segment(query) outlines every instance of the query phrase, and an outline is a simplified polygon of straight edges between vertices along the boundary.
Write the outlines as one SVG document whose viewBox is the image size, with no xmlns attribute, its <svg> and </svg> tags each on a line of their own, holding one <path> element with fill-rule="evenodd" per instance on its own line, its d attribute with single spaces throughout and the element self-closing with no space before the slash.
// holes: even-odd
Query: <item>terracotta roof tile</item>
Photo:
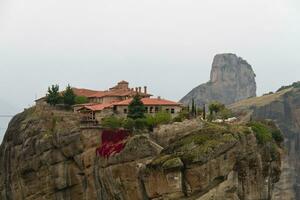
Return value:
<svg viewBox="0 0 300 200">
<path fill-rule="evenodd" d="M 89 105 L 83 106 L 80 110 L 85 108 L 86 109 L 93 111 L 101 111 L 105 109 L 106 108 L 112 107 L 112 104 L 96 104 L 92 105 Z"/>
<path fill-rule="evenodd" d="M 156 98 L 142 98 L 141 101 L 142 101 L 144 105 L 149 106 L 153 105 L 154 106 L 158 106 L 162 105 L 169 106 L 180 106 L 183 104 L 175 102 L 168 100 Z M 116 105 L 122 106 L 120 105 L 127 106 L 131 103 L 132 99 L 128 99 L 120 102 L 114 103 L 112 104 L 118 106 Z"/>
<path fill-rule="evenodd" d="M 101 91 L 92 90 L 80 88 L 72 88 L 74 92 L 77 96 L 83 96 L 88 97 L 93 94 L 103 92 Z"/>
<path fill-rule="evenodd" d="M 121 90 L 114 90 L 110 91 L 100 91 L 92 94 L 87 97 L 91 98 L 95 97 L 99 98 L 109 96 L 115 96 L 119 97 L 118 96 L 122 97 L 127 96 L 133 96 L 137 94 L 137 92 L 136 91 L 128 90 L 127 91 Z M 150 94 L 146 94 L 142 93 L 139 95 L 146 96 L 151 96 Z"/>
</svg>

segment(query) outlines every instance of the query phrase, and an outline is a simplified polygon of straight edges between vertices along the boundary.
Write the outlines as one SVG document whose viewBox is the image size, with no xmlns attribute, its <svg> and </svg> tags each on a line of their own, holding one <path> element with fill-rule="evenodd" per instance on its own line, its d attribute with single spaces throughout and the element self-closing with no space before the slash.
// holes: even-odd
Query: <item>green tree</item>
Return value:
<svg viewBox="0 0 300 200">
<path fill-rule="evenodd" d="M 203 108 L 203 118 L 205 121 L 206 117 L 206 107 L 204 103 Z"/>
<path fill-rule="evenodd" d="M 226 107 L 224 106 L 226 105 L 216 102 L 214 102 L 210 104 L 209 107 L 210 115 L 217 114 Z"/>
<path fill-rule="evenodd" d="M 83 104 L 88 103 L 88 98 L 84 96 L 76 96 L 75 99 L 75 104 Z"/>
<path fill-rule="evenodd" d="M 191 114 L 194 118 L 196 115 L 197 110 L 196 112 L 196 106 L 193 98 L 192 101 L 192 105 Z"/>
<path fill-rule="evenodd" d="M 128 108 L 128 113 L 127 117 L 133 119 L 145 118 L 144 111 L 145 113 L 145 107 L 142 101 L 141 102 L 141 97 L 139 95 L 135 95 L 133 99 L 129 105 Z"/>
<path fill-rule="evenodd" d="M 63 101 L 65 105 L 67 105 L 71 106 L 75 104 L 75 101 L 76 95 L 75 95 L 73 90 L 69 84 L 66 88 L 65 92 L 63 94 Z"/>
<path fill-rule="evenodd" d="M 53 85 L 50 87 L 48 87 L 48 92 L 46 96 L 46 102 L 51 105 L 54 106 L 62 102 L 62 98 L 59 92 L 59 85 Z"/>
</svg>

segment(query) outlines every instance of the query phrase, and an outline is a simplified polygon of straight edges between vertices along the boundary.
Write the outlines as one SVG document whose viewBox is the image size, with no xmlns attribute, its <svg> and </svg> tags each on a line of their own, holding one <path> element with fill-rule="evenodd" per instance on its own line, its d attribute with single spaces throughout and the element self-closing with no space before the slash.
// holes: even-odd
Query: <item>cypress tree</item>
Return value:
<svg viewBox="0 0 300 200">
<path fill-rule="evenodd" d="M 136 95 L 135 95 L 133 99 L 129 105 L 128 108 L 128 113 L 127 117 L 133 119 L 145 118 L 144 111 L 145 113 L 145 107 L 142 101 L 141 102 L 141 98 L 138 94 Z"/>
<path fill-rule="evenodd" d="M 192 116 L 195 116 L 196 111 L 194 99 L 192 99 L 192 108 L 191 112 Z"/>
<path fill-rule="evenodd" d="M 51 105 L 54 106 L 57 104 L 61 103 L 62 98 L 61 97 L 59 91 L 59 86 L 57 85 L 53 85 L 50 87 L 48 87 L 48 92 L 46 96 L 46 102 Z"/>
<path fill-rule="evenodd" d="M 203 108 L 203 118 L 205 121 L 206 117 L 206 107 L 204 103 Z"/>
<path fill-rule="evenodd" d="M 73 90 L 69 84 L 66 88 L 65 92 L 63 94 L 63 101 L 65 105 L 67 105 L 71 106 L 75 104 L 75 100 L 76 96 L 73 91 Z"/>
</svg>

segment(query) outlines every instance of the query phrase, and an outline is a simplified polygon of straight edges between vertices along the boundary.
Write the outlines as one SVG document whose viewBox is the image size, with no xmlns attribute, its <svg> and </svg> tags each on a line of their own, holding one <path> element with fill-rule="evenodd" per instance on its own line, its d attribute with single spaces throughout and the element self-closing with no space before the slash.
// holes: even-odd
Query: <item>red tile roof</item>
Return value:
<svg viewBox="0 0 300 200">
<path fill-rule="evenodd" d="M 98 91 L 96 92 L 95 92 L 87 96 L 89 98 L 96 97 L 100 97 L 98 98 L 103 97 L 107 94 L 107 91 Z"/>
<path fill-rule="evenodd" d="M 129 97 L 133 96 L 137 94 L 137 92 L 128 88 L 118 88 L 118 85 L 113 88 L 117 88 L 115 90 L 111 90 L 101 91 L 87 89 L 81 88 L 72 88 L 76 96 L 84 96 L 88 98 L 98 98 L 110 96 L 115 97 L 124 97 L 129 96 Z M 150 94 L 139 93 L 143 97 L 148 97 L 153 96 Z M 121 84 L 128 84 L 128 82 L 124 81 L 122 81 L 118 83 Z M 35 100 L 37 101 L 42 100 L 46 97 L 42 97 L 42 98 Z M 60 92 L 63 93 L 63 92 L 64 91 Z"/>
<path fill-rule="evenodd" d="M 79 96 L 83 96 L 87 97 L 96 93 L 99 93 L 103 91 L 89 90 L 90 89 L 77 88 L 72 88 L 75 94 L 75 95 Z"/>
<path fill-rule="evenodd" d="M 136 95 L 137 93 L 136 91 L 128 90 L 114 90 L 110 91 L 100 91 L 92 94 L 87 97 L 91 98 L 95 97 L 98 98 L 109 96 L 117 97 L 132 96 Z M 140 93 L 141 96 L 146 96 L 148 97 L 152 95 L 148 94 Z"/>
<path fill-rule="evenodd" d="M 86 103 L 82 104 L 76 104 L 72 106 L 74 107 L 78 107 L 89 106 L 97 104 L 98 103 Z"/>
<path fill-rule="evenodd" d="M 80 110 L 85 108 L 86 109 L 93 111 L 101 111 L 105 109 L 106 108 L 108 108 L 112 106 L 112 104 L 95 104 L 93 105 L 86 105 L 79 109 Z"/>
<path fill-rule="evenodd" d="M 183 104 L 175 102 L 168 100 L 157 98 L 142 98 L 141 101 L 142 101 L 144 105 L 149 106 L 180 106 Z M 132 99 L 128 99 L 120 102 L 114 103 L 112 104 L 118 106 L 127 106 L 131 103 Z"/>
</svg>

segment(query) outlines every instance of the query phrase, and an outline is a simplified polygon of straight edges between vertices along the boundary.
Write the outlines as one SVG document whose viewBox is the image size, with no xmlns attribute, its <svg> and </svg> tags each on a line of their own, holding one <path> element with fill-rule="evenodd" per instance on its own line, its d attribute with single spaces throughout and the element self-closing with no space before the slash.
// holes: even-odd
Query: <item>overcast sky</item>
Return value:
<svg viewBox="0 0 300 200">
<path fill-rule="evenodd" d="M 161 0 L 28 0 L 0 0 L 0 100 L 7 102 L 13 107 L 12 114 L 33 104 L 34 98 L 44 95 L 48 85 L 56 83 L 63 87 L 69 82 L 72 86 L 96 89 L 105 89 L 124 79 L 130 82 L 132 86 L 148 85 L 150 93 L 169 99 L 178 100 L 194 87 L 208 80 L 213 56 L 218 53 L 235 53 L 248 61 L 253 67 L 257 76 L 258 94 L 277 89 L 281 86 L 299 80 L 300 67 L 300 11 L 300 3 L 296 0 Z"/>
</svg>

